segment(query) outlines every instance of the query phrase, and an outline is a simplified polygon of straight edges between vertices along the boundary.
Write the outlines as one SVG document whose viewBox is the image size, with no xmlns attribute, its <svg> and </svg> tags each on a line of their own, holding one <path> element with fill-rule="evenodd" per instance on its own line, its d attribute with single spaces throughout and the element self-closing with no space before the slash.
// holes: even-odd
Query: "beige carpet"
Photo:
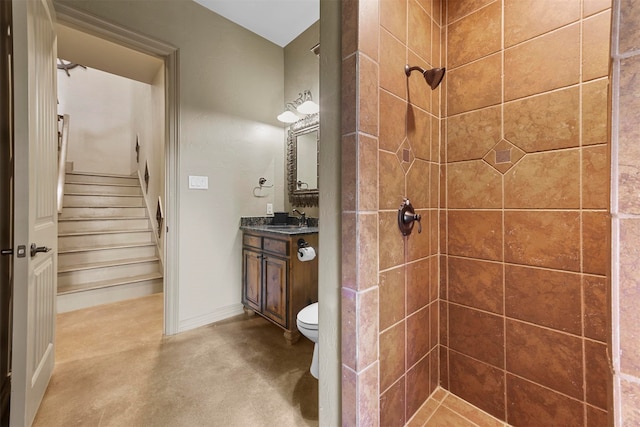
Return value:
<svg viewBox="0 0 640 427">
<path fill-rule="evenodd" d="M 162 337 L 162 294 L 58 315 L 56 365 L 52 379 L 34 423 L 35 427 L 79 426 L 318 426 L 317 382 L 308 371 L 313 349 L 312 343 L 303 337 L 293 346 L 287 346 L 280 329 L 258 316 L 241 316 L 219 323 L 169 337 Z"/>
</svg>

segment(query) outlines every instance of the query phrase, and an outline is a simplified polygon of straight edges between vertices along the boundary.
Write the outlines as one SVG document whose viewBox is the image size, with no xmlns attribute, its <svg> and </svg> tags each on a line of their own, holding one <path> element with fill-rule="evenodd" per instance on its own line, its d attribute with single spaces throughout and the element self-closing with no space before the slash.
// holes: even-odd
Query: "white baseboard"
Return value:
<svg viewBox="0 0 640 427">
<path fill-rule="evenodd" d="M 57 313 L 62 313 L 109 303 L 117 302 L 129 299 L 155 294 L 163 291 L 163 284 L 161 280 L 152 282 L 148 281 L 124 285 L 110 287 L 61 295 L 57 296 Z"/>
<path fill-rule="evenodd" d="M 243 305 L 240 303 L 217 308 L 213 312 L 183 320 L 180 321 L 179 326 L 179 332 L 183 332 L 192 329 L 214 323 L 238 315 L 243 314 Z"/>
</svg>

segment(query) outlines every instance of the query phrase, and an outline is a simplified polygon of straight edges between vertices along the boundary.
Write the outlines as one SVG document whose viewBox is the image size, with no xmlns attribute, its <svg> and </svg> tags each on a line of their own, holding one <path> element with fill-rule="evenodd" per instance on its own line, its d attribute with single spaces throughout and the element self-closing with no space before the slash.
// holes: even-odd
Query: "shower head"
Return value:
<svg viewBox="0 0 640 427">
<path fill-rule="evenodd" d="M 443 79 L 446 69 L 444 68 L 434 68 L 426 70 L 418 66 L 411 67 L 407 64 L 405 67 L 405 75 L 410 76 L 411 72 L 416 70 L 421 72 L 432 90 L 435 90 Z"/>
</svg>

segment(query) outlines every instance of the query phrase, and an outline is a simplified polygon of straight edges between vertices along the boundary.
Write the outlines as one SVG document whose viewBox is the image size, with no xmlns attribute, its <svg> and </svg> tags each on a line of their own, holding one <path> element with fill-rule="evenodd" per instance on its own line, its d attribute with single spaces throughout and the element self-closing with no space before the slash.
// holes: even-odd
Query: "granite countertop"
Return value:
<svg viewBox="0 0 640 427">
<path fill-rule="evenodd" d="M 307 218 L 307 226 L 298 226 L 298 218 L 293 217 L 289 217 L 287 224 L 282 224 L 276 225 L 272 224 L 273 220 L 273 217 L 242 217 L 240 227 L 241 230 L 264 232 L 287 235 L 310 234 L 319 233 L 318 218 Z"/>
<path fill-rule="evenodd" d="M 305 226 L 301 227 L 292 225 L 279 226 L 269 225 L 241 225 L 239 229 L 250 231 L 268 232 L 278 234 L 291 235 L 308 234 L 319 233 L 319 227 L 313 227 Z"/>
</svg>

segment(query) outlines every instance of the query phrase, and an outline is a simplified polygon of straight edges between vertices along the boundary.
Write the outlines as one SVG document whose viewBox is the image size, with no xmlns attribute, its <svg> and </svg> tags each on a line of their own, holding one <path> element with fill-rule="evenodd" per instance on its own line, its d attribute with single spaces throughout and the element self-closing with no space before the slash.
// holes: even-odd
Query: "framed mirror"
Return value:
<svg viewBox="0 0 640 427">
<path fill-rule="evenodd" d="M 291 125 L 288 132 L 287 151 L 287 172 L 289 201 L 292 205 L 297 207 L 318 206 L 318 160 L 319 138 L 319 114 L 312 114 Z"/>
</svg>

